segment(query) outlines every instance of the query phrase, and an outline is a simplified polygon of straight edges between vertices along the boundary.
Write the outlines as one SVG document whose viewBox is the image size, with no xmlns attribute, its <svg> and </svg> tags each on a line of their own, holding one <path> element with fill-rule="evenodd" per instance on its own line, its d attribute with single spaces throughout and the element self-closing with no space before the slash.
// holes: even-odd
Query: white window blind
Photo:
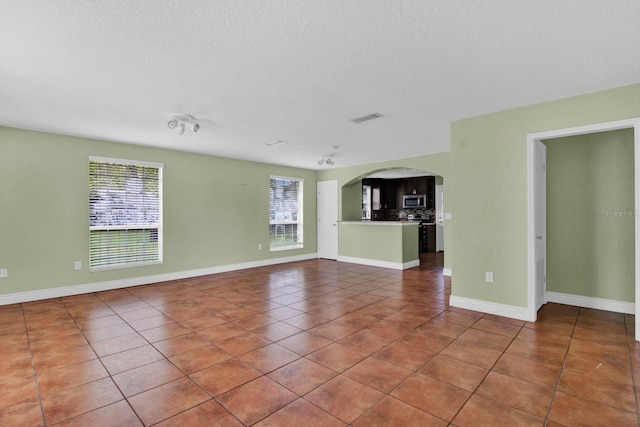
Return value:
<svg viewBox="0 0 640 427">
<path fill-rule="evenodd" d="M 277 177 L 271 176 L 270 181 L 270 251 L 301 248 L 303 247 L 303 180 L 296 178 Z"/>
<path fill-rule="evenodd" d="M 89 218 L 90 248 L 89 261 L 90 271 L 129 267 L 162 263 L 162 176 L 163 164 L 96 157 L 89 158 Z"/>
</svg>

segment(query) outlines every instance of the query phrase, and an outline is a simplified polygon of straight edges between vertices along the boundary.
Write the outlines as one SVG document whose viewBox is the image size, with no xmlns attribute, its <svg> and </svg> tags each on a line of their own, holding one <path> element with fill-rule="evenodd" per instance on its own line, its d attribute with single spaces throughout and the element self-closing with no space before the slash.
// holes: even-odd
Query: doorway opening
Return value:
<svg viewBox="0 0 640 427">
<path fill-rule="evenodd" d="M 528 216 L 527 220 L 528 224 L 528 308 L 530 321 L 535 321 L 537 317 L 537 305 L 540 283 L 544 284 L 544 279 L 540 281 L 540 274 L 546 274 L 546 268 L 538 268 L 541 256 L 546 265 L 546 247 L 536 246 L 537 237 L 536 230 L 536 223 L 540 223 L 540 215 L 545 213 L 540 208 L 540 203 L 546 203 L 546 198 L 542 202 L 535 197 L 536 182 L 539 178 L 540 172 L 536 172 L 536 146 L 544 140 L 603 132 L 624 129 L 633 129 L 634 164 L 633 168 L 634 178 L 634 209 L 632 213 L 635 228 L 634 235 L 634 286 L 635 294 L 633 311 L 636 317 L 636 340 L 640 340 L 640 305 L 637 300 L 640 295 L 640 215 L 634 213 L 640 212 L 640 119 L 625 120 L 551 131 L 527 135 L 527 153 L 528 175 L 527 180 Z M 590 308 L 599 308 L 615 311 L 615 308 L 594 306 Z M 542 291 L 546 296 L 546 290 Z"/>
<path fill-rule="evenodd" d="M 342 220 L 387 221 L 407 220 L 421 222 L 421 236 L 427 236 L 420 240 L 420 252 L 443 252 L 445 248 L 445 197 L 444 178 L 438 174 L 421 169 L 401 167 L 391 167 L 393 168 L 373 170 L 350 181 L 342 186 Z"/>
</svg>

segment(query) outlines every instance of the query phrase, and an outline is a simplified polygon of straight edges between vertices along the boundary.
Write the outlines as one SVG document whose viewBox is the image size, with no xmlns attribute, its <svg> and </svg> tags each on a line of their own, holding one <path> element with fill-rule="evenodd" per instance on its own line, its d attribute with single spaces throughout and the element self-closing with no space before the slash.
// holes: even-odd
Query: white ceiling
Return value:
<svg viewBox="0 0 640 427">
<path fill-rule="evenodd" d="M 405 0 L 224 0 L 4 0 L 0 20 L 0 125 L 167 148 L 314 169 L 328 168 L 317 163 L 322 155 L 334 153 L 335 167 L 449 151 L 449 123 L 460 118 L 640 82 L 640 0 Z M 165 125 L 174 113 L 188 113 L 200 119 L 200 132 L 178 135 Z M 385 117 L 357 125 L 349 120 L 377 111 Z M 268 148 L 268 141 L 283 140 L 288 143 Z"/>
</svg>

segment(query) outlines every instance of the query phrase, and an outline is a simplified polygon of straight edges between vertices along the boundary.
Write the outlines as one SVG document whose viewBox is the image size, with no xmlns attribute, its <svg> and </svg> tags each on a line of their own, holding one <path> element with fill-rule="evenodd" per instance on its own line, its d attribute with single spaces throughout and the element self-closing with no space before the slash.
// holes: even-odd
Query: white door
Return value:
<svg viewBox="0 0 640 427">
<path fill-rule="evenodd" d="M 318 257 L 337 260 L 338 256 L 338 228 L 337 224 L 338 212 L 338 183 L 335 179 L 328 181 L 319 181 L 317 184 L 317 215 L 318 225 L 317 229 L 318 241 Z"/>
<path fill-rule="evenodd" d="M 537 310 L 545 303 L 546 287 L 546 146 L 540 141 L 536 139 L 535 144 L 534 166 L 535 170 L 534 187 L 535 225 L 535 281 L 536 285 L 535 308 Z"/>
<path fill-rule="evenodd" d="M 436 224 L 436 251 L 439 252 L 444 250 L 444 185 L 435 185 L 435 200 L 436 216 L 435 220 Z"/>
</svg>

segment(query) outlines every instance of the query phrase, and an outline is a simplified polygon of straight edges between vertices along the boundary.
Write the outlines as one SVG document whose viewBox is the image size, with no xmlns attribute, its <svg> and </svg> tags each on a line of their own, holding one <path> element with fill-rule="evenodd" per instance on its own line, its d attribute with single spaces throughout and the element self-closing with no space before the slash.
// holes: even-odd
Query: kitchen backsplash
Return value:
<svg viewBox="0 0 640 427">
<path fill-rule="evenodd" d="M 413 215 L 414 219 L 421 219 L 429 221 L 435 221 L 435 214 L 434 210 L 428 209 L 382 209 L 380 210 L 373 210 L 371 220 L 384 221 L 392 221 L 406 219 L 411 215 Z"/>
</svg>

